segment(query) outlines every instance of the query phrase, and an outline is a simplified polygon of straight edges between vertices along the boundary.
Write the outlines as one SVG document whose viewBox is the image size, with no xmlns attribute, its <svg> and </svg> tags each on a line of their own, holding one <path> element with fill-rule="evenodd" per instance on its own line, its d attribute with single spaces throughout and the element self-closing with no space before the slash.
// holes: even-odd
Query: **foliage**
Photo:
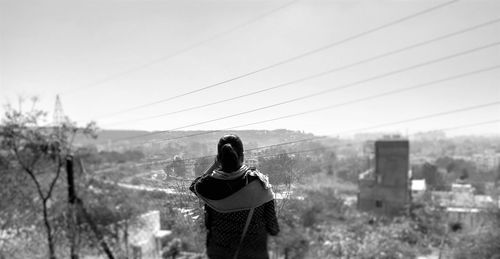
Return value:
<svg viewBox="0 0 500 259">
<path fill-rule="evenodd" d="M 175 238 L 169 242 L 164 248 L 162 252 L 162 258 L 166 258 L 164 259 L 170 258 L 174 259 L 179 255 L 182 248 L 182 243 L 180 239 L 179 238 Z"/>
<path fill-rule="evenodd" d="M 177 156 L 175 156 L 172 162 L 167 165 L 164 169 L 165 173 L 170 176 L 171 175 L 182 177 L 185 177 L 186 175 L 186 167 L 185 162 L 181 157 Z"/>
<path fill-rule="evenodd" d="M 169 209 L 164 213 L 166 213 L 165 222 L 161 225 L 167 229 L 172 230 L 174 236 L 180 237 L 181 245 L 183 251 L 199 252 L 203 252 L 205 244 L 205 238 L 204 213 L 201 208 L 197 208 L 190 211 L 183 211 L 176 209 Z"/>
<path fill-rule="evenodd" d="M 0 231 L 6 230 L 19 229 L 26 225 L 31 224 L 36 221 L 37 217 L 32 212 L 33 207 L 37 206 L 36 200 L 33 198 L 37 195 L 28 176 L 22 173 L 19 168 L 12 166 L 7 162 L 3 162 L 0 166 L 0 198 L 0 209 Z M 0 162 L 6 158 L 0 157 Z"/>
<path fill-rule="evenodd" d="M 455 240 L 453 252 L 454 258 L 460 259 L 473 258 L 500 258 L 500 210 L 496 209 L 489 212 L 489 224 L 481 228 L 468 232 L 461 233 Z"/>
<path fill-rule="evenodd" d="M 76 152 L 85 163 L 89 165 L 96 166 L 105 163 L 116 164 L 116 163 L 120 164 L 128 162 L 138 162 L 144 159 L 145 157 L 144 153 L 140 150 L 136 149 L 127 150 L 123 152 L 111 151 L 102 151 L 98 152 L 96 148 L 91 146 L 85 146 L 77 149 Z"/>
<path fill-rule="evenodd" d="M 269 176 L 270 183 L 274 185 L 290 183 L 297 177 L 297 171 L 294 170 L 296 164 L 296 160 L 288 154 L 279 154 L 279 155 L 267 157 L 259 157 L 259 169 L 263 172 Z"/>
<path fill-rule="evenodd" d="M 456 159 L 448 157 L 440 157 L 435 162 L 437 166 L 444 168 L 446 168 L 447 172 L 455 174 L 456 176 L 460 176 L 465 173 L 463 172 L 471 173 L 476 171 L 477 170 L 473 162 L 464 160 L 465 159 Z"/>
<path fill-rule="evenodd" d="M 145 157 L 141 150 L 127 150 L 123 152 L 122 153 L 114 151 L 102 151 L 98 154 L 104 162 L 111 163 L 119 163 L 132 162 L 136 162 L 141 160 Z"/>
<path fill-rule="evenodd" d="M 407 222 L 395 223 L 378 227 L 375 231 L 371 231 L 361 240 L 359 250 L 359 257 L 364 258 L 415 258 L 417 253 L 416 249 L 412 247 L 418 240 L 418 234 L 412 227 L 411 223 L 406 221 Z"/>
<path fill-rule="evenodd" d="M 368 214 L 360 213 L 345 203 L 340 193 L 335 188 L 323 186 L 318 188 L 305 188 L 309 185 L 300 185 L 301 190 L 296 190 L 304 199 L 292 199 L 287 202 L 284 208 L 280 210 L 279 217 L 281 231 L 279 236 L 273 239 L 270 247 L 274 254 L 283 255 L 287 258 L 406 258 L 415 258 L 417 254 L 424 254 L 429 253 L 429 247 L 438 247 L 445 232 L 444 218 L 441 213 L 430 204 L 423 204 L 412 209 L 412 215 L 393 219 L 376 218 Z"/>
<path fill-rule="evenodd" d="M 8 162 L 8 164 L 18 168 L 17 171 L 24 174 L 30 179 L 31 185 L 28 185 L 36 194 L 37 199 L 41 206 L 41 214 L 46 236 L 49 258 L 56 258 L 55 243 L 55 237 L 56 233 L 51 218 L 51 208 L 55 200 L 54 195 L 57 188 L 57 184 L 61 176 L 66 156 L 72 153 L 72 143 L 77 133 L 80 132 L 84 135 L 92 136 L 96 126 L 92 123 L 88 124 L 84 129 L 77 128 L 76 125 L 67 120 L 60 125 L 48 126 L 41 126 L 46 113 L 40 110 L 36 109 L 36 98 L 34 98 L 32 108 L 24 112 L 21 107 L 17 110 L 11 107 L 7 107 L 0 129 L 1 148 L 2 154 Z"/>
<path fill-rule="evenodd" d="M 146 210 L 143 201 L 144 197 L 139 191 L 132 191 L 125 189 L 113 184 L 104 184 L 99 185 L 94 181 L 92 181 L 86 185 L 88 189 L 81 187 L 79 195 L 86 202 L 85 205 L 96 224 L 103 227 L 123 220 L 129 219 L 142 213 Z"/>
<path fill-rule="evenodd" d="M 454 258 L 460 259 L 477 258 L 483 258 L 487 259 L 492 258 L 500 258 L 500 245 L 498 241 L 500 238 L 500 229 L 496 229 L 493 231 L 487 231 L 483 233 L 478 233 L 460 236 L 460 240 L 456 246 L 455 244 Z"/>
<path fill-rule="evenodd" d="M 276 237 L 271 240 L 270 249 L 274 254 L 282 255 L 286 258 L 292 259 L 297 259 L 306 258 L 306 255 L 309 249 L 309 242 L 310 238 L 308 234 L 307 230 L 299 225 L 292 223 L 292 221 L 284 221 L 280 223 L 280 234 Z"/>
<path fill-rule="evenodd" d="M 345 181 L 357 183 L 359 174 L 369 169 L 369 161 L 367 157 L 360 156 L 356 155 L 353 155 L 340 159 L 336 162 L 336 166 L 337 176 L 341 179 Z"/>
<path fill-rule="evenodd" d="M 424 245 L 429 245 L 435 247 L 441 246 L 442 239 L 446 234 L 446 218 L 443 212 L 439 208 L 428 202 L 425 202 L 420 204 L 413 204 L 411 208 L 410 217 L 411 221 L 415 224 L 416 230 L 422 234 L 423 239 L 418 242 Z"/>
<path fill-rule="evenodd" d="M 194 168 L 195 174 L 195 176 L 199 176 L 203 174 L 208 167 L 210 167 L 214 160 L 214 158 L 210 156 L 203 156 L 205 157 L 198 158 L 195 162 Z"/>
<path fill-rule="evenodd" d="M 416 179 L 422 178 L 425 179 L 426 183 L 429 187 L 430 189 L 435 190 L 445 190 L 447 184 L 445 179 L 443 175 L 438 171 L 438 167 L 435 165 L 427 162 L 422 165 L 416 166 L 411 169 L 415 172 L 413 178 Z"/>
<path fill-rule="evenodd" d="M 325 188 L 334 190 L 335 197 L 339 197 L 348 196 L 353 198 L 357 195 L 358 191 L 358 185 L 351 182 L 347 182 L 326 173 L 327 174 L 318 174 L 302 178 L 302 181 L 293 184 L 299 192 L 320 190 Z"/>
</svg>

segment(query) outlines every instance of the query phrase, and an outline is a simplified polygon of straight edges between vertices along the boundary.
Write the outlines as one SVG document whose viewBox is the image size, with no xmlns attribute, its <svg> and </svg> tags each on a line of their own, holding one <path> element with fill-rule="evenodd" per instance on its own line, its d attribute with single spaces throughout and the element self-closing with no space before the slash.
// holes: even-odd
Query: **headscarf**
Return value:
<svg viewBox="0 0 500 259">
<path fill-rule="evenodd" d="M 268 176 L 267 176 L 263 174 L 259 171 L 255 169 L 252 169 L 245 165 L 243 165 L 236 171 L 228 173 L 221 170 L 214 170 L 211 174 L 212 177 L 216 179 L 225 180 L 232 180 L 240 178 L 244 176 L 253 176 L 258 177 L 264 188 L 267 189 L 271 188 L 272 186 L 269 182 Z"/>
</svg>

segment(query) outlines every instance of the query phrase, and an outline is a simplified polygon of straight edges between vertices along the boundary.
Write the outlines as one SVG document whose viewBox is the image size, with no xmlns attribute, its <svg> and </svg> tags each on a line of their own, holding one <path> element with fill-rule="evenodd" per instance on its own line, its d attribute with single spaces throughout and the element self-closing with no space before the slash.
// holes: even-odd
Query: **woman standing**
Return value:
<svg viewBox="0 0 500 259">
<path fill-rule="evenodd" d="M 235 135 L 226 135 L 219 140 L 216 160 L 204 174 L 193 181 L 190 188 L 205 204 L 205 225 L 207 229 L 207 235 L 206 244 L 207 254 L 210 259 L 229 259 L 240 258 L 265 259 L 269 258 L 267 247 L 267 235 L 278 235 L 279 227 L 276 216 L 273 192 L 266 176 L 255 169 L 244 165 L 243 145 L 241 139 Z"/>
</svg>

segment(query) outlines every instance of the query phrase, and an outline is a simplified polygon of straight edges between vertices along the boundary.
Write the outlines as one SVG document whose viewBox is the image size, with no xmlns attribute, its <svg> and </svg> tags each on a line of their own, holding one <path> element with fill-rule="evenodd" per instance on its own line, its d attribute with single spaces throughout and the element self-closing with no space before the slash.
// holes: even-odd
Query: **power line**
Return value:
<svg viewBox="0 0 500 259">
<path fill-rule="evenodd" d="M 499 105 L 500 101 L 496 101 L 494 102 L 486 103 L 457 109 L 433 114 L 416 117 L 399 121 L 381 124 L 376 125 L 365 128 L 360 128 L 355 130 L 351 130 L 343 132 L 337 133 L 339 134 L 343 134 L 361 131 L 371 130 L 388 126 L 396 125 L 409 122 L 432 118 L 447 115 L 457 113 L 473 110 Z"/>
<path fill-rule="evenodd" d="M 375 125 L 368 127 L 361 128 L 340 132 L 335 135 L 345 134 L 376 129 L 388 126 L 396 125 L 410 122 L 443 116 L 473 110 L 494 106 L 500 104 L 500 100 L 498 101 L 492 102 L 470 106 L 442 112 L 424 115 L 403 120 L 391 122 Z M 293 141 L 264 146 L 246 150 L 247 151 L 251 151 L 292 144 L 309 141 L 321 139 L 329 137 L 327 136 L 318 136 L 320 137 L 315 137 Z M 480 125 L 477 123 L 474 124 L 464 125 L 446 129 L 441 130 L 450 130 L 478 125 Z M 496 121 L 490 121 L 482 122 L 482 124 L 497 122 Z M 202 157 L 192 158 L 195 159 L 208 157 L 212 156 L 204 156 Z"/>
<path fill-rule="evenodd" d="M 77 89 L 69 90 L 63 94 L 70 94 L 79 91 L 83 89 L 88 89 L 127 75 L 165 61 L 189 51 L 219 38 L 227 34 L 229 34 L 254 23 L 271 15 L 281 10 L 286 8 L 299 0 L 294 0 L 286 3 L 259 15 L 253 18 L 228 29 L 228 30 L 223 31 L 195 43 L 166 56 L 160 57 L 143 64 L 123 71 L 86 85 Z"/>
<path fill-rule="evenodd" d="M 435 131 L 449 131 L 478 126 L 483 125 L 498 123 L 500 122 L 500 119 L 491 120 L 473 123 L 460 125 L 452 127 L 438 129 Z M 253 150 L 265 149 L 271 147 L 288 145 L 300 142 L 316 140 L 325 138 L 329 138 L 326 136 L 315 137 L 296 141 L 280 143 L 272 145 L 264 146 L 259 147 L 245 150 L 245 152 Z M 306 150 L 302 150 L 291 152 L 278 153 L 269 155 L 264 155 L 265 157 L 279 155 L 310 152 L 320 150 L 336 148 L 351 145 L 349 144 L 337 144 L 332 147 L 327 147 L 317 148 Z M 196 160 L 204 158 L 212 158 L 216 155 L 210 155 L 208 156 L 203 156 L 187 158 L 182 160 Z M 168 160 L 160 161 L 166 163 L 174 160 L 169 159 Z M 417 135 L 416 134 L 411 135 Z"/>
<path fill-rule="evenodd" d="M 139 138 L 148 136 L 152 136 L 168 132 L 205 124 L 212 122 L 218 121 L 229 118 L 235 117 L 254 112 L 263 110 L 282 105 L 318 96 L 335 91 L 351 87 L 397 74 L 418 68 L 464 55 L 479 51 L 484 49 L 489 48 L 496 46 L 500 44 L 500 42 L 494 42 L 464 51 L 453 54 L 428 61 L 389 72 L 354 82 L 342 85 L 337 87 L 331 88 L 311 94 L 287 100 L 282 102 L 276 103 L 270 105 L 259 107 L 254 109 L 225 116 L 200 122 L 190 124 L 179 127 L 173 129 L 154 132 L 136 136 L 119 139 L 118 140 L 122 140 Z"/>
<path fill-rule="evenodd" d="M 496 120 L 492 120 L 480 122 L 470 124 L 466 124 L 452 127 L 440 129 L 437 131 L 451 131 L 466 128 L 478 126 L 490 124 L 499 123 L 500 121 L 500 119 L 494 119 Z"/>
<path fill-rule="evenodd" d="M 263 89 L 245 94 L 201 105 L 199 105 L 181 109 L 174 111 L 157 115 L 141 118 L 131 120 L 127 120 L 109 124 L 104 125 L 115 125 L 130 122 L 140 121 L 163 117 L 180 113 L 199 109 L 247 97 L 266 92 L 287 86 L 324 76 L 340 71 L 364 64 L 371 62 L 406 51 L 429 44 L 466 33 L 500 22 L 500 17 L 492 20 L 450 33 L 427 40 L 413 44 L 407 46 L 365 59 L 331 69 L 311 75 Z"/>
<path fill-rule="evenodd" d="M 315 151 L 336 149 L 343 146 L 347 146 L 351 144 L 347 143 L 342 145 L 338 144 L 333 146 L 316 148 L 312 149 L 294 151 L 290 152 L 285 152 L 279 153 L 260 156 L 257 156 L 260 158 L 265 157 L 269 157 L 283 155 L 299 154 L 313 152 Z M 439 129 L 436 131 L 450 131 L 464 128 L 475 127 L 475 126 L 491 124 L 500 122 L 500 119 L 494 119 L 496 120 L 492 120 L 474 123 L 470 124 L 466 124 L 452 127 Z M 202 158 L 206 158 L 215 157 L 215 155 L 210 155 L 212 156 L 205 156 L 192 158 L 182 159 L 185 160 L 197 160 Z M 207 163 L 202 163 L 203 166 Z M 172 162 L 170 161 L 164 161 L 167 162 Z M 210 163 L 212 163 L 211 160 Z M 417 134 L 412 134 L 415 135 Z M 260 147 L 263 148 L 265 147 Z"/>
<path fill-rule="evenodd" d="M 326 147 L 322 147 L 310 149 L 294 151 L 278 153 L 265 155 L 258 155 L 258 158 L 264 158 L 276 156 L 285 155 L 293 155 L 297 154 L 308 153 L 316 151 L 325 151 L 333 149 L 336 149 L 343 146 L 347 146 L 350 144 L 344 144 L 342 145 L 337 145 Z M 209 161 L 211 162 L 200 163 L 200 165 L 207 165 L 211 163 L 213 163 L 213 161 Z M 196 160 L 202 158 L 206 158 L 204 157 L 199 157 L 201 158 L 182 159 L 185 160 Z M 215 155 L 211 155 L 213 156 L 205 156 L 208 157 L 215 157 Z"/>
<path fill-rule="evenodd" d="M 446 128 L 437 129 L 436 131 L 451 131 L 466 128 L 474 127 L 478 126 L 491 124 L 498 123 L 500 122 L 500 119 L 493 119 L 495 120 L 491 120 L 473 123 L 460 125 Z M 286 152 L 284 153 L 272 154 L 275 155 L 292 154 L 310 152 L 321 150 L 329 149 L 333 148 L 337 148 L 343 146 L 347 146 L 351 144 L 349 143 L 340 145 L 335 145 L 332 147 L 323 147 L 305 150 L 301 150 L 290 152 Z M 272 146 L 278 146 L 287 145 L 290 143 L 280 143 L 278 144 Z M 328 138 L 325 136 L 322 136 L 315 138 L 316 140 L 321 138 Z M 264 147 L 254 148 L 256 149 L 260 149 L 267 148 L 270 146 L 266 146 Z M 271 155 L 264 155 L 264 157 L 271 156 L 273 155 Z M 312 137 L 311 139 L 308 140 L 312 140 Z M 214 154 L 212 157 L 215 156 Z M 417 133 L 413 134 L 414 135 Z M 207 157 L 209 156 L 204 156 Z"/>
<path fill-rule="evenodd" d="M 449 81 L 467 77 L 478 74 L 498 69 L 500 68 L 500 65 L 498 65 L 489 67 L 464 73 L 428 82 L 394 90 L 353 100 L 341 103 L 339 103 L 305 111 L 304 112 L 296 113 L 265 120 L 244 124 L 220 130 L 215 130 L 211 131 L 192 134 L 176 137 L 158 140 L 161 141 L 166 141 L 202 135 L 235 129 L 243 127 L 255 125 L 278 120 L 294 117 L 316 112 L 327 110 L 365 101 L 376 99 L 382 97 L 418 89 L 442 83 Z"/>
<path fill-rule="evenodd" d="M 390 22 L 356 34 L 341 40 L 336 41 L 315 49 L 303 53 L 267 66 L 248 72 L 226 80 L 199 88 L 198 89 L 170 97 L 153 102 L 144 104 L 103 116 L 102 118 L 112 116 L 139 109 L 153 105 L 169 101 L 194 93 L 202 91 L 222 85 L 240 79 L 286 64 L 320 52 L 345 43 L 362 37 L 379 31 L 386 28 L 425 14 L 452 4 L 459 1 L 457 0 L 453 0 L 423 10 L 413 14 L 395 20 Z"/>
<path fill-rule="evenodd" d="M 324 139 L 322 138 L 327 138 L 327 136 L 318 136 L 316 137 L 315 137 L 303 139 L 292 141 L 279 143 L 277 144 L 263 146 L 255 148 L 247 149 L 246 148 L 245 152 L 258 150 L 263 149 L 276 147 L 294 144 L 304 142 L 315 140 Z M 185 160 L 198 159 L 203 158 L 207 158 L 214 157 L 214 155 L 210 155 L 208 156 L 204 156 L 192 158 L 183 159 Z M 161 162 L 169 162 L 170 160 L 174 161 L 171 159 L 167 159 L 169 160 L 158 161 Z"/>
<path fill-rule="evenodd" d="M 323 150 L 337 149 L 337 148 L 350 145 L 349 142 L 345 144 L 337 144 L 333 146 L 316 148 L 312 149 L 302 150 L 287 152 L 258 156 L 259 157 L 269 157 L 281 155 L 299 154 Z M 445 128 L 437 129 L 437 131 L 450 131 L 465 128 L 473 127 L 483 125 L 491 124 L 500 122 L 500 119 L 496 119 L 468 124 L 461 125 Z M 287 145 L 291 144 L 305 141 L 310 140 L 315 140 L 328 137 L 324 136 L 319 136 L 321 137 L 316 137 L 297 141 L 287 142 L 266 146 L 262 146 L 257 148 L 249 149 L 245 150 L 245 152 L 253 150 L 263 149 L 271 147 Z M 183 159 L 184 160 L 196 160 L 204 158 L 212 158 L 216 155 L 205 156 L 195 157 Z M 166 163 L 174 161 L 170 158 L 169 160 L 161 161 L 160 162 Z M 205 166 L 205 163 L 200 164 Z M 416 134 L 411 135 L 417 135 Z M 212 163 L 212 161 L 209 162 Z"/>
</svg>

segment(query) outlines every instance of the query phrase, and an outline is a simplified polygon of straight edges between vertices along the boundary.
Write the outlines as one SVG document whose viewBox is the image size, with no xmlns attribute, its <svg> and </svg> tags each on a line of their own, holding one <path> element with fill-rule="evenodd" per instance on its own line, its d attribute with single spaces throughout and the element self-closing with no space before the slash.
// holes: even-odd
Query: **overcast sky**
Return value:
<svg viewBox="0 0 500 259">
<path fill-rule="evenodd" d="M 500 120 L 500 99 L 500 16 L 500 0 L 455 1 L 419 1 L 325 0 L 321 1 L 249 0 L 242 1 L 218 0 L 132 0 L 45 1 L 0 0 L 0 83 L 2 103 L 17 103 L 17 96 L 40 96 L 39 107 L 53 113 L 56 94 L 60 94 L 65 114 L 80 124 L 95 119 L 101 128 L 158 130 L 181 129 L 225 129 L 300 113 L 304 114 L 238 128 L 243 129 L 269 129 L 284 128 L 328 135 L 349 134 L 362 129 L 366 131 L 398 131 L 402 134 Z M 359 64 L 318 77 L 230 101 L 169 115 L 165 114 L 250 93 L 350 65 Z M 500 133 L 500 122 L 450 131 L 448 135 Z M 163 102 L 159 101 L 244 75 L 270 65 L 274 67 L 208 89 Z M 478 26 L 465 32 L 372 60 L 367 59 L 466 29 Z M 429 115 L 483 105 L 489 106 L 397 124 L 391 123 Z M 427 13 L 394 23 L 395 21 L 438 5 L 443 6 Z M 245 112 L 310 95 L 314 96 L 252 112 Z M 281 62 L 314 50 L 319 50 L 289 62 Z M 414 87 L 410 90 L 374 97 L 383 93 Z M 343 88 L 314 95 L 338 87 Z"/>
</svg>

